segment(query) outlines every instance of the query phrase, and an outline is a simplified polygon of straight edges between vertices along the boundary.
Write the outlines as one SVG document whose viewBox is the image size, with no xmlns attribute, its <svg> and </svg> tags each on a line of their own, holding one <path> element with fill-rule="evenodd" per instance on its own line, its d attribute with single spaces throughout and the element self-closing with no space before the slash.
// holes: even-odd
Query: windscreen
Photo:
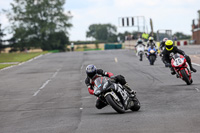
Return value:
<svg viewBox="0 0 200 133">
<path fill-rule="evenodd" d="M 104 89 L 108 83 L 107 80 L 108 82 L 108 78 L 106 77 L 97 77 L 99 78 L 95 79 L 94 84 L 94 92 L 96 92 L 97 90 L 101 90 L 100 91 Z"/>
</svg>

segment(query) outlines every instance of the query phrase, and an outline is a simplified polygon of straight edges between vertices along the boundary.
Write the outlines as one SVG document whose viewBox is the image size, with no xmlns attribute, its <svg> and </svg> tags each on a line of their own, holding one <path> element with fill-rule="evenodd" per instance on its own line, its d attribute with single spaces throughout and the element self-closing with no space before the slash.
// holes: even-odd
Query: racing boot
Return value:
<svg viewBox="0 0 200 133">
<path fill-rule="evenodd" d="M 124 84 L 123 86 L 128 93 L 131 94 L 135 95 L 137 93 L 129 87 L 128 83 Z"/>
<path fill-rule="evenodd" d="M 196 72 L 197 70 L 192 67 L 190 67 L 191 71 Z"/>
</svg>

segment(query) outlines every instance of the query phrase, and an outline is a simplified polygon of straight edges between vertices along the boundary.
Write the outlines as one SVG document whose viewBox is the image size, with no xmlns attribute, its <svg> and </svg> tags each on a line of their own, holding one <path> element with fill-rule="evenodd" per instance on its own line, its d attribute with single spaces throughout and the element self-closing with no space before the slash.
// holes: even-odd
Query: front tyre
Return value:
<svg viewBox="0 0 200 133">
<path fill-rule="evenodd" d="M 190 81 L 191 85 L 193 83 L 193 79 L 191 79 Z"/>
<path fill-rule="evenodd" d="M 150 65 L 154 65 L 155 60 L 155 56 L 150 56 Z"/>
<path fill-rule="evenodd" d="M 133 100 L 134 104 L 135 105 L 130 108 L 132 111 L 138 111 L 140 108 L 140 103 L 136 96 L 135 96 Z"/>
<path fill-rule="evenodd" d="M 105 98 L 108 103 L 113 109 L 119 113 L 124 113 L 125 111 L 124 107 L 121 103 L 121 102 L 116 101 L 114 97 L 112 95 L 108 94 Z"/>
<path fill-rule="evenodd" d="M 188 85 L 192 84 L 191 83 L 189 79 L 189 77 L 186 72 L 185 69 L 182 69 L 180 72 L 183 78 L 183 79 L 187 84 Z"/>
</svg>

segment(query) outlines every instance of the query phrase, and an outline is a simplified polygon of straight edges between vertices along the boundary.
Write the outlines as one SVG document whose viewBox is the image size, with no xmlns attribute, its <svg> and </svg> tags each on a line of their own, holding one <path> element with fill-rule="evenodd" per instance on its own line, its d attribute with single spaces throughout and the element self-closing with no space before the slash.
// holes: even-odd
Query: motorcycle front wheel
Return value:
<svg viewBox="0 0 200 133">
<path fill-rule="evenodd" d="M 116 101 L 114 97 L 112 95 L 108 94 L 105 98 L 108 103 L 113 109 L 119 113 L 124 113 L 125 111 L 124 107 L 121 102 Z"/>
<path fill-rule="evenodd" d="M 155 56 L 150 56 L 150 65 L 154 65 L 155 60 Z"/>
<path fill-rule="evenodd" d="M 135 96 L 133 100 L 134 104 L 130 109 L 133 111 L 138 111 L 140 108 L 140 103 L 136 96 Z"/>
<path fill-rule="evenodd" d="M 191 83 L 189 79 L 189 77 L 186 72 L 185 69 L 182 69 L 180 72 L 183 78 L 183 79 L 187 84 L 188 85 L 192 84 Z"/>
</svg>

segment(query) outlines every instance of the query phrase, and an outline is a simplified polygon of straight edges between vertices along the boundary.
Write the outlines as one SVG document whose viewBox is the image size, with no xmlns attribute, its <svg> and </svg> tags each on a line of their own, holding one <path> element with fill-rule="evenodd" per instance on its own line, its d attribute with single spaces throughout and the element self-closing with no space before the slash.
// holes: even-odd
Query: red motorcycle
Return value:
<svg viewBox="0 0 200 133">
<path fill-rule="evenodd" d="M 193 81 L 191 75 L 191 71 L 189 66 L 184 56 L 182 55 L 174 54 L 172 55 L 171 56 L 171 64 L 175 71 L 178 79 L 179 78 L 180 78 L 186 82 L 188 86 L 189 85 L 192 84 Z"/>
</svg>

